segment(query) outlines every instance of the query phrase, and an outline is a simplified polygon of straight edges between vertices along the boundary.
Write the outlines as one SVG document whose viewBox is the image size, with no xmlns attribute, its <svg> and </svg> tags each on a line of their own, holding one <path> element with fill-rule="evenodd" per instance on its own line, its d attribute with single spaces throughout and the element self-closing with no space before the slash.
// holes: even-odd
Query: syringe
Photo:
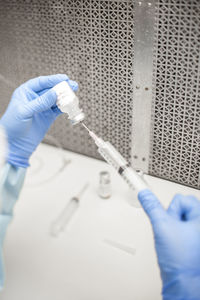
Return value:
<svg viewBox="0 0 200 300">
<path fill-rule="evenodd" d="M 105 141 L 96 135 L 95 133 L 88 129 L 88 128 L 83 122 L 81 123 L 84 127 L 89 133 L 89 134 L 94 141 L 98 148 L 98 151 L 103 158 L 104 158 L 106 162 L 113 166 L 122 177 L 127 183 L 131 189 L 135 190 L 137 192 L 149 188 L 147 184 L 144 180 L 134 169 L 130 167 L 127 161 L 123 157 L 114 147 L 110 142 L 106 141 Z"/>
<path fill-rule="evenodd" d="M 60 234 L 59 233 L 63 231 L 70 221 L 74 214 L 77 210 L 79 206 L 80 198 L 81 198 L 88 187 L 89 185 L 89 183 L 88 183 L 84 185 L 84 186 L 81 190 L 78 195 L 71 198 L 68 203 L 64 209 L 56 219 L 51 225 L 50 232 L 52 236 L 56 237 Z"/>
</svg>

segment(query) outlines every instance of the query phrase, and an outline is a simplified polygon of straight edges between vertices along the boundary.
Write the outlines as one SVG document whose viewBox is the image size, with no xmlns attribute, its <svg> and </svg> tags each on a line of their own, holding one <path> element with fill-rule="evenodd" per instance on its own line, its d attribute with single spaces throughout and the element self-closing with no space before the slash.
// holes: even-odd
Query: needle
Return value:
<svg viewBox="0 0 200 300">
<path fill-rule="evenodd" d="M 82 121 L 81 123 L 85 129 L 89 132 L 90 137 L 94 140 L 96 145 L 99 147 L 101 146 L 102 148 L 104 145 L 104 141 L 96 135 L 93 131 L 89 130 L 89 129 Z"/>
<path fill-rule="evenodd" d="M 120 243 L 112 240 L 106 239 L 104 239 L 103 242 L 115 248 L 119 248 L 118 249 L 123 251 L 129 254 L 134 255 L 135 255 L 136 251 L 137 250 L 131 247 Z"/>
<path fill-rule="evenodd" d="M 90 132 L 89 128 L 82 122 L 81 123 L 85 129 L 89 132 Z"/>
<path fill-rule="evenodd" d="M 90 183 L 86 183 L 84 186 L 75 198 L 79 198 L 77 199 L 79 200 L 86 190 L 88 188 L 89 184 Z"/>
</svg>

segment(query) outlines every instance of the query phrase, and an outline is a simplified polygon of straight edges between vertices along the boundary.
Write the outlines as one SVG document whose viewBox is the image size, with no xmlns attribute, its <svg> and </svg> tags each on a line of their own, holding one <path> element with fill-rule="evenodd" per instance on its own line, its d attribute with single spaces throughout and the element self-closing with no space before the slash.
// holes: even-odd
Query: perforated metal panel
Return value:
<svg viewBox="0 0 200 300">
<path fill-rule="evenodd" d="M 153 123 L 150 171 L 151 174 L 195 187 L 200 187 L 200 0 L 158 0 L 156 4 L 155 14 L 156 18 L 155 29 L 154 60 L 154 107 L 152 119 Z"/>
<path fill-rule="evenodd" d="M 56 73 L 66 73 L 79 83 L 80 89 L 78 94 L 85 113 L 87 125 L 105 139 L 111 141 L 128 160 L 132 161 L 132 165 L 154 175 L 198 188 L 200 187 L 200 109 L 199 82 L 200 64 L 199 60 L 200 46 L 200 0 L 158 0 L 154 1 L 114 0 L 50 0 L 46 1 L 32 0 L 0 0 L 0 89 L 1 113 L 5 109 L 14 88 L 31 77 Z M 91 156 L 98 157 L 95 145 L 80 126 L 72 128 L 63 115 L 51 129 L 50 134 L 54 135 L 65 148 Z"/>
<path fill-rule="evenodd" d="M 0 48 L 1 71 L 5 77 L 17 84 L 37 75 L 57 73 L 65 73 L 78 82 L 80 89 L 79 95 L 81 104 L 86 114 L 86 124 L 98 134 L 109 140 L 130 160 L 131 150 L 131 133 L 133 89 L 133 20 L 134 14 L 133 1 L 128 0 L 116 1 L 65 0 L 55 1 L 51 0 L 45 1 L 8 0 L 1 1 L 0 22 L 1 29 L 0 44 L 4 44 L 4 49 Z M 65 148 L 91 156 L 98 157 L 95 145 L 88 137 L 85 131 L 79 126 L 71 128 L 64 117 L 60 117 L 50 132 L 62 143 Z"/>
</svg>

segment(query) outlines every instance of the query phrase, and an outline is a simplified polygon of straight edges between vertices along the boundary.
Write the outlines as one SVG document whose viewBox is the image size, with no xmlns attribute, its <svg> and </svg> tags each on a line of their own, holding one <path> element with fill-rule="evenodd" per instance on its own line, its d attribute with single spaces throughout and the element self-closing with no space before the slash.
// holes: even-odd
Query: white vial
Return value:
<svg viewBox="0 0 200 300">
<path fill-rule="evenodd" d="M 79 107 L 79 100 L 78 98 L 69 85 L 66 81 L 64 81 L 53 87 L 57 95 L 57 101 L 56 103 L 59 109 L 63 112 L 68 114 L 68 117 L 73 125 L 77 124 L 82 121 L 83 121 L 85 116 L 81 109 Z"/>
<path fill-rule="evenodd" d="M 101 198 L 106 199 L 110 198 L 111 196 L 111 181 L 109 172 L 105 171 L 101 171 L 103 172 L 100 172 L 99 177 L 100 175 L 99 179 L 99 183 L 98 194 Z"/>
</svg>

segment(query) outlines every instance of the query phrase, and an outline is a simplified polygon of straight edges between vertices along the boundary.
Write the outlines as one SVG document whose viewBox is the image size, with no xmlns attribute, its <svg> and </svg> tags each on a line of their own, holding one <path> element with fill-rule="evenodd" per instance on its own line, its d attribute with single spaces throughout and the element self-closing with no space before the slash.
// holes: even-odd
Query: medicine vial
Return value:
<svg viewBox="0 0 200 300">
<path fill-rule="evenodd" d="M 66 81 L 64 81 L 53 87 L 53 89 L 57 95 L 57 100 L 56 104 L 61 111 L 65 113 L 67 113 L 68 117 L 70 120 L 72 125 L 78 124 L 79 122 L 83 121 L 85 116 L 81 109 L 79 107 L 79 100 L 78 98 L 69 85 Z"/>
<path fill-rule="evenodd" d="M 105 171 L 101 171 L 103 172 L 100 172 L 99 177 L 99 182 L 98 193 L 99 197 L 104 198 L 102 199 L 107 199 L 111 197 L 111 180 L 109 172 Z"/>
</svg>

